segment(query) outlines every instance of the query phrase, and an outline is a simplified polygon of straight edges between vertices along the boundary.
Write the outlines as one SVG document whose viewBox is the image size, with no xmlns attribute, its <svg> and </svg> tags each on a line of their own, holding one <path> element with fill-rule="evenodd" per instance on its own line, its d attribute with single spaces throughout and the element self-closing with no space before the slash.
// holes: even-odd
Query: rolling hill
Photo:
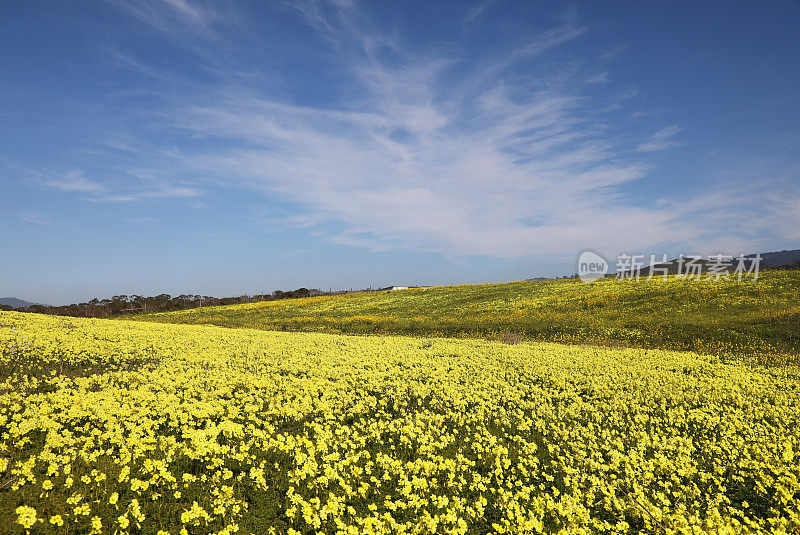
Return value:
<svg viewBox="0 0 800 535">
<path fill-rule="evenodd" d="M 132 320 L 168 323 L 209 324 L 226 327 L 289 331 L 310 331 L 352 334 L 400 334 L 417 336 L 483 338 L 508 341 L 542 341 L 685 350 L 721 355 L 736 355 L 771 362 L 782 362 L 800 355 L 800 270 L 763 272 L 757 281 L 689 281 L 677 279 L 632 282 L 607 279 L 587 285 L 575 279 L 410 289 L 396 292 L 373 292 L 213 307 L 125 317 Z"/>
<path fill-rule="evenodd" d="M 12 297 L 0 297 L 0 305 L 10 306 L 14 308 L 22 308 L 30 306 L 36 304 L 31 302 L 16 298 Z"/>
</svg>

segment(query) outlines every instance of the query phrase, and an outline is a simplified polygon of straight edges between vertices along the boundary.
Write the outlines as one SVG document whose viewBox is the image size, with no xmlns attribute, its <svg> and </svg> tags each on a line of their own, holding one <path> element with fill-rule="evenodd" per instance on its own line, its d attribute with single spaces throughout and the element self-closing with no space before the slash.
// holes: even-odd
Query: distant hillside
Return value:
<svg viewBox="0 0 800 535">
<path fill-rule="evenodd" d="M 110 298 L 101 299 L 95 298 L 85 302 L 59 306 L 54 306 L 31 304 L 21 300 L 14 301 L 28 304 L 23 311 L 28 312 L 45 314 L 91 318 L 100 318 L 147 312 L 157 312 L 172 311 L 192 308 L 235 304 L 269 300 L 275 300 L 306 297 L 321 295 L 330 295 L 343 292 L 325 292 L 315 289 L 300 288 L 296 290 L 286 291 L 277 290 L 270 294 L 246 295 L 219 298 L 208 296 L 185 294 L 173 297 L 169 294 L 160 294 L 156 296 L 148 297 L 136 295 L 117 295 Z M 0 304 L 0 307 L 11 310 L 12 306 Z"/>
<path fill-rule="evenodd" d="M 761 261 L 761 267 L 768 268 L 789 266 L 798 262 L 800 262 L 800 249 L 793 250 L 784 250 L 775 252 L 761 253 L 762 260 Z"/>
<path fill-rule="evenodd" d="M 779 266 L 777 266 L 771 269 L 776 269 L 795 270 L 800 269 L 800 260 L 797 261 L 791 264 Z"/>
<path fill-rule="evenodd" d="M 31 306 L 37 304 L 20 299 L 12 297 L 0 297 L 0 305 L 10 306 L 14 308 L 21 308 Z M 44 306 L 43 304 L 39 306 Z"/>
<path fill-rule="evenodd" d="M 786 250 L 774 252 L 760 253 L 761 259 L 759 265 L 759 270 L 768 269 L 793 269 L 800 268 L 800 249 L 795 250 Z M 656 264 L 652 267 L 642 267 L 639 271 L 640 277 L 648 277 L 652 268 L 654 272 L 654 276 L 663 276 L 664 272 L 673 275 L 687 272 L 686 259 L 682 262 L 678 259 L 673 259 L 666 263 Z M 698 266 L 699 272 L 706 275 L 709 271 L 709 265 L 713 263 L 706 259 L 701 259 L 693 262 Z M 732 273 L 738 263 L 738 258 L 732 258 L 731 268 L 727 272 Z M 755 257 L 755 254 L 745 256 L 745 269 L 751 267 L 746 261 Z M 609 273 L 607 277 L 612 278 L 617 277 L 618 273 Z"/>
<path fill-rule="evenodd" d="M 631 282 L 610 278 L 587 284 L 574 279 L 407 289 L 401 292 L 370 292 L 263 302 L 131 316 L 133 320 L 292 331 L 312 331 L 357 334 L 396 334 L 422 336 L 490 338 L 512 342 L 529 340 L 687 350 L 716 354 L 733 353 L 751 358 L 773 360 L 771 355 L 800 355 L 800 270 L 779 271 L 765 270 L 757 280 L 693 281 L 677 279 Z"/>
</svg>

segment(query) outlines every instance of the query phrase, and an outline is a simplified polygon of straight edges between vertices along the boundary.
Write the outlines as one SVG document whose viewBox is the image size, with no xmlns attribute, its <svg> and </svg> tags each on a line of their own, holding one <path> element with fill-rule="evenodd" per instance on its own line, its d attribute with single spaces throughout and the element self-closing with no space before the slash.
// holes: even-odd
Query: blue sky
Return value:
<svg viewBox="0 0 800 535">
<path fill-rule="evenodd" d="M 113 0 L 81 3 L 9 1 L 0 4 L 0 276 L 0 294 L 55 304 L 119 294 L 194 293 L 229 295 L 305 287 L 355 288 L 393 284 L 436 284 L 503 281 L 574 272 L 577 255 L 586 248 L 604 253 L 732 254 L 800 247 L 800 8 L 796 2 L 643 2 L 639 3 L 469 2 L 220 2 Z"/>
</svg>

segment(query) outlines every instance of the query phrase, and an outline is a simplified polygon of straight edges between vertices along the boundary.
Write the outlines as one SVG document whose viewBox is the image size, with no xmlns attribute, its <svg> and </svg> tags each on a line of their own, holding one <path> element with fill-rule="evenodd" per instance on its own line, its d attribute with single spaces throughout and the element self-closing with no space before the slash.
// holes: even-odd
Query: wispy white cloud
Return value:
<svg viewBox="0 0 800 535">
<path fill-rule="evenodd" d="M 198 2 L 189 2 L 185 0 L 157 0 L 153 1 L 119 0 L 105 0 L 111 5 L 146 24 L 163 31 L 174 31 L 177 25 L 191 28 L 196 31 L 208 34 L 212 33 L 212 25 L 221 19 L 219 12 L 211 5 L 202 5 Z"/>
<path fill-rule="evenodd" d="M 169 198 L 193 198 L 203 195 L 199 189 L 192 187 L 178 186 L 160 185 L 155 188 L 132 192 L 124 193 L 112 193 L 110 192 L 95 196 L 89 199 L 96 202 L 133 202 L 145 200 Z"/>
<path fill-rule="evenodd" d="M 668 126 L 658 131 L 651 136 L 648 141 L 639 145 L 636 150 L 640 152 L 653 152 L 662 150 L 679 145 L 681 144 L 672 138 L 680 132 L 683 128 L 676 126 Z"/>
<path fill-rule="evenodd" d="M 409 51 L 398 34 L 373 27 L 355 3 L 302 1 L 291 5 L 341 61 L 350 85 L 347 98 L 323 105 L 295 105 L 215 66 L 221 81 L 200 91 L 190 82 L 162 98 L 164 108 L 151 119 L 150 130 L 176 133 L 194 141 L 207 141 L 199 151 L 191 142 L 167 151 L 142 141 L 125 145 L 140 156 L 137 172 L 148 179 L 137 189 L 112 188 L 79 175 L 52 178 L 47 185 L 64 191 L 84 193 L 94 201 L 132 201 L 163 197 L 197 197 L 206 184 L 265 192 L 299 208 L 298 213 L 281 216 L 281 222 L 320 230 L 332 241 L 377 250 L 404 248 L 453 255 L 516 256 L 570 254 L 587 247 L 608 251 L 641 251 L 657 245 L 692 244 L 718 250 L 756 244 L 761 223 L 753 223 L 750 235 L 729 216 L 759 197 L 770 202 L 763 189 L 745 195 L 727 184 L 660 202 L 635 200 L 626 195 L 627 186 L 648 176 L 653 164 L 646 159 L 650 153 L 678 145 L 679 126 L 663 127 L 645 141 L 630 139 L 602 117 L 611 109 L 607 101 L 592 98 L 586 87 L 609 80 L 605 70 L 544 69 L 539 76 L 536 66 L 588 33 L 571 11 L 563 22 L 492 58 L 470 58 L 454 47 Z M 165 28 L 177 19 L 197 28 L 210 28 L 215 15 L 186 2 L 176 5 L 115 3 L 154 27 Z M 158 78 L 152 67 L 118 52 L 114 60 Z M 466 21 L 476 19 L 489 2 L 464 15 Z M 192 178 L 176 184 L 168 174 Z M 169 87 L 181 85 L 172 72 Z"/>
<path fill-rule="evenodd" d="M 87 200 L 95 202 L 131 202 L 152 199 L 198 197 L 202 195 L 202 191 L 195 187 L 180 185 L 174 185 L 160 180 L 142 180 L 132 188 L 114 188 L 107 182 L 103 182 L 86 178 L 82 171 L 72 171 L 64 174 L 52 173 L 46 174 L 36 173 L 34 180 L 43 186 L 64 192 L 85 194 Z"/>
<path fill-rule="evenodd" d="M 42 181 L 43 185 L 65 192 L 75 192 L 97 194 L 104 192 L 106 188 L 103 184 L 88 179 L 84 177 L 82 171 L 72 171 L 65 174 L 53 174 Z"/>
<path fill-rule="evenodd" d="M 31 212 L 27 211 L 22 211 L 17 214 L 21 220 L 26 222 L 38 225 L 47 226 L 54 226 L 54 224 L 49 216 L 44 214 Z"/>
<path fill-rule="evenodd" d="M 175 115 L 179 126 L 194 136 L 224 138 L 237 148 L 190 156 L 196 170 L 212 171 L 239 185 L 277 193 L 305 207 L 318 220 L 338 223 L 345 228 L 330 237 L 335 241 L 379 250 L 402 247 L 456 254 L 523 256 L 546 251 L 570 251 L 593 244 L 615 240 L 643 242 L 654 226 L 665 225 L 670 214 L 637 207 L 621 210 L 618 187 L 646 175 L 647 163 L 619 159 L 622 148 L 606 138 L 603 125 L 594 124 L 580 94 L 554 80 L 521 80 L 511 72 L 519 62 L 529 61 L 580 37 L 587 30 L 571 20 L 535 37 L 496 60 L 453 75 L 453 67 L 463 60 L 447 55 L 416 57 L 362 23 L 355 24 L 353 8 L 306 3 L 299 6 L 308 23 L 346 53 L 352 78 L 361 86 L 363 98 L 335 108 L 295 106 L 243 90 L 224 89 L 227 96 L 202 106 L 187 106 Z M 402 53 L 403 62 L 388 64 L 380 60 L 376 42 Z"/>
<path fill-rule="evenodd" d="M 486 13 L 496 4 L 498 0 L 483 0 L 471 8 L 466 10 L 466 12 L 461 19 L 462 27 L 465 29 L 472 23 L 481 17 Z"/>
<path fill-rule="evenodd" d="M 609 82 L 609 71 L 604 71 L 590 76 L 587 79 L 587 83 L 592 84 L 603 84 Z"/>
</svg>

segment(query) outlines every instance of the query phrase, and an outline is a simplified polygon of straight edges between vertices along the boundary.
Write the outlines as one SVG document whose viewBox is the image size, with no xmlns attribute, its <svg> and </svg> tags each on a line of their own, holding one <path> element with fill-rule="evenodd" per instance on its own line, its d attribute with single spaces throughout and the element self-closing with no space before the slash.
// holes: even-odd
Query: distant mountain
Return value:
<svg viewBox="0 0 800 535">
<path fill-rule="evenodd" d="M 800 261 L 800 249 L 794 250 L 785 250 L 774 252 L 761 253 L 761 259 L 760 267 L 765 268 L 789 266 Z"/>
<path fill-rule="evenodd" d="M 0 305 L 10 306 L 14 308 L 19 308 L 26 307 L 37 304 L 39 303 L 34 303 L 12 297 L 2 297 L 0 300 Z"/>
<path fill-rule="evenodd" d="M 788 264 L 776 266 L 771 267 L 770 269 L 781 270 L 787 270 L 800 269 L 800 260 L 799 260 L 791 264 Z"/>
<path fill-rule="evenodd" d="M 800 249 L 773 252 L 759 253 L 761 258 L 758 267 L 760 269 L 795 269 L 800 268 Z M 654 271 L 654 274 L 659 276 L 664 274 L 665 269 L 668 274 L 676 274 L 680 271 L 685 273 L 687 270 L 686 265 L 677 258 L 666 263 L 662 263 L 656 264 L 652 267 L 644 266 L 640 269 L 639 273 L 641 277 L 648 277 L 652 268 Z M 702 273 L 708 273 L 708 266 L 713 263 L 706 259 L 698 259 L 694 263 L 700 266 L 699 271 Z M 749 259 L 755 258 L 756 254 L 745 255 L 745 269 L 750 267 Z M 738 257 L 732 257 L 732 268 L 738 264 Z M 609 273 L 606 277 L 616 277 L 618 273 Z"/>
</svg>

